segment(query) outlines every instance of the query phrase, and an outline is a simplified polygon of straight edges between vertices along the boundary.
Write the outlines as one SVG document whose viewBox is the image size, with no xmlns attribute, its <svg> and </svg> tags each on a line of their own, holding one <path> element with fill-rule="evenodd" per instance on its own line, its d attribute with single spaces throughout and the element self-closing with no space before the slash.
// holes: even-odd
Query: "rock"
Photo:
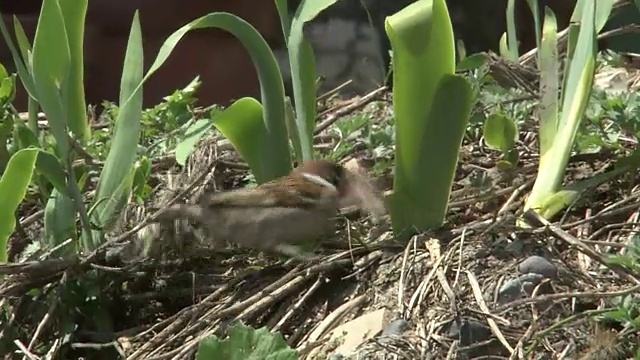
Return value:
<svg viewBox="0 0 640 360">
<path fill-rule="evenodd" d="M 400 318 L 395 320 L 394 320 L 387 325 L 384 329 L 381 335 L 382 336 L 396 335 L 400 335 L 410 328 L 410 324 L 407 320 Z"/>
<path fill-rule="evenodd" d="M 532 273 L 541 275 L 547 278 L 552 279 L 557 279 L 557 267 L 545 258 L 540 256 L 535 255 L 529 257 L 519 264 L 518 271 L 522 274 Z"/>
</svg>

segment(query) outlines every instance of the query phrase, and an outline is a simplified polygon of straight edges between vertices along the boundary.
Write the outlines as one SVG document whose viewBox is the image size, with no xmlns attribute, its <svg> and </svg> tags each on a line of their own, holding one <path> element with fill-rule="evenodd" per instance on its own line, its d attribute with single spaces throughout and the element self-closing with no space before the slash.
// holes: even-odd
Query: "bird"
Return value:
<svg viewBox="0 0 640 360">
<path fill-rule="evenodd" d="M 187 219 L 201 224 L 210 240 L 216 244 L 220 244 L 225 241 L 267 252 L 276 252 L 293 258 L 304 259 L 308 258 L 299 245 L 309 241 L 313 241 L 335 234 L 337 212 L 345 206 L 357 206 L 371 214 L 373 219 L 377 221 L 387 213 L 382 198 L 365 176 L 354 172 L 333 161 L 316 159 L 306 161 L 288 175 L 251 188 L 244 188 L 220 192 L 205 192 L 195 202 L 176 204 L 166 208 L 156 218 L 161 221 L 166 220 Z"/>
</svg>

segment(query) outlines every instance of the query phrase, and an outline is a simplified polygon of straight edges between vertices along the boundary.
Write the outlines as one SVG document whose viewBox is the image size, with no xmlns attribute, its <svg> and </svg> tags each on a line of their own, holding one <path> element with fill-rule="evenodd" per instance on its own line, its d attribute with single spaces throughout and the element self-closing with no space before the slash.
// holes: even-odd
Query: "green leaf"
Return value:
<svg viewBox="0 0 640 360">
<path fill-rule="evenodd" d="M 304 37 L 304 29 L 305 23 L 311 21 L 327 8 L 337 2 L 337 0 L 302 0 L 296 11 L 291 22 L 290 32 L 287 38 L 287 46 L 291 71 L 291 76 L 295 105 L 298 134 L 303 160 L 313 159 L 313 134 L 316 117 L 316 89 L 315 85 L 316 75 L 316 68 L 313 50 L 310 44 Z"/>
<path fill-rule="evenodd" d="M 112 224 L 115 216 L 123 205 L 123 200 L 117 196 L 128 197 L 130 189 L 121 189 L 126 184 L 132 184 L 131 173 L 137 155 L 137 151 L 140 134 L 140 123 L 142 115 L 142 108 L 143 94 L 140 85 L 143 79 L 143 52 L 142 39 L 138 11 L 134 15 L 125 56 L 120 92 L 120 106 L 116 120 L 112 144 L 98 182 L 94 204 L 95 209 L 92 221 L 102 228 L 107 228 L 106 224 Z M 95 237 L 102 238 L 102 232 L 94 232 Z"/>
<path fill-rule="evenodd" d="M 0 82 L 0 101 L 3 107 L 7 104 L 11 103 L 13 99 L 14 95 L 14 82 L 12 78 L 8 76 L 3 78 Z"/>
<path fill-rule="evenodd" d="M 68 239 L 76 239 L 76 209 L 75 205 L 70 197 L 63 194 L 54 189 L 52 192 L 44 210 L 44 231 L 47 248 L 51 249 L 62 243 Z M 75 247 L 63 247 L 64 250 L 72 254 Z"/>
<path fill-rule="evenodd" d="M 0 179 L 0 203 L 3 205 L 0 208 L 0 263 L 6 263 L 8 259 L 7 252 L 7 248 L 8 240 L 15 228 L 15 213 L 18 207 L 25 197 L 27 189 L 31 181 L 36 162 L 38 151 L 37 149 L 22 149 L 17 152 L 10 158 L 5 171 Z"/>
<path fill-rule="evenodd" d="M 546 201 L 550 197 L 554 197 L 562 183 L 571 151 L 579 125 L 582 119 L 591 94 L 595 71 L 596 39 L 594 20 L 596 6 L 594 0 L 579 0 L 584 1 L 579 28 L 572 57 L 568 61 L 568 71 L 565 76 L 560 117 L 558 124 L 558 130 L 548 151 L 541 155 L 537 177 L 530 195 L 527 199 L 524 210 L 533 209 L 540 214 L 550 214 L 558 211 L 556 204 L 567 204 L 562 201 Z M 544 209 L 547 205 L 552 207 L 549 209 Z"/>
<path fill-rule="evenodd" d="M 267 161 L 265 154 L 260 151 L 265 147 L 268 146 L 265 142 L 263 122 L 262 123 L 263 109 L 259 102 L 252 98 L 246 97 L 238 100 L 222 112 L 213 118 L 213 124 L 232 144 L 240 156 L 247 162 L 251 169 L 255 169 L 253 172 L 258 183 L 264 183 L 270 179 L 269 172 L 265 172 L 260 164 Z"/>
<path fill-rule="evenodd" d="M 604 27 L 609 19 L 615 0 L 596 0 L 595 3 L 595 10 L 594 17 L 592 17 L 595 21 L 594 25 L 596 33 L 599 33 Z M 594 0 L 577 0 L 571 18 L 571 22 L 580 22 L 584 20 L 582 16 L 584 10 L 584 6 Z"/>
<path fill-rule="evenodd" d="M 18 146 L 22 149 L 30 147 L 34 147 L 39 148 L 40 146 L 39 141 L 37 137 L 30 128 L 29 128 L 21 121 L 15 122 L 14 131 L 14 139 L 17 140 Z"/>
<path fill-rule="evenodd" d="M 468 121 L 472 104 L 472 88 L 463 77 L 455 75 L 454 41 L 452 27 L 444 0 L 419 0 L 386 19 L 385 28 L 393 49 L 393 100 L 396 128 L 394 191 L 390 204 L 392 225 L 395 233 L 404 238 L 414 232 L 437 228 L 442 225 L 446 213 L 460 146 Z M 424 181 L 429 178 L 429 187 Z"/>
<path fill-rule="evenodd" d="M 57 157 L 53 154 L 39 149 L 36 167 L 37 172 L 46 178 L 54 187 L 57 191 L 66 196 L 70 196 L 66 183 L 66 174 L 62 165 Z"/>
<path fill-rule="evenodd" d="M 31 52 L 32 48 L 31 44 L 17 16 L 14 15 L 13 19 L 14 21 L 14 30 L 17 42 L 18 42 L 18 47 L 23 60 L 29 60 L 29 53 Z"/>
<path fill-rule="evenodd" d="M 288 39 L 290 35 L 291 20 L 289 15 L 288 2 L 287 0 L 275 0 L 275 2 L 281 23 L 282 28 L 284 36 L 284 39 Z"/>
<path fill-rule="evenodd" d="M 507 59 L 514 62 L 517 62 L 519 57 L 519 53 L 516 27 L 515 16 L 515 0 L 508 0 L 506 11 L 507 33 L 507 53 L 508 55 Z"/>
<path fill-rule="evenodd" d="M 8 46 L 16 66 L 19 77 L 25 88 L 30 95 L 30 96 L 35 98 L 35 86 L 32 78 L 30 60 L 27 55 L 30 48 L 22 27 L 17 17 L 14 14 L 13 18 L 15 34 L 20 46 L 20 50 L 16 49 L 12 38 L 7 29 L 4 21 L 0 21 L 0 30 L 6 43 Z M 24 45 L 29 48 L 25 50 Z M 26 39 L 26 45 L 24 42 Z"/>
<path fill-rule="evenodd" d="M 148 157 L 144 157 L 136 163 L 135 167 L 135 171 L 132 188 L 133 193 L 137 196 L 142 196 L 147 188 L 147 183 L 149 176 L 151 173 L 151 162 Z"/>
<path fill-rule="evenodd" d="M 183 167 L 186 163 L 187 159 L 190 155 L 200 139 L 211 130 L 212 121 L 208 119 L 201 119 L 190 125 L 185 134 L 185 137 L 180 143 L 176 144 L 175 153 L 176 162 Z M 262 117 L 260 115 L 260 121 L 262 121 Z M 264 131 L 263 127 L 261 131 Z"/>
<path fill-rule="evenodd" d="M 539 4 L 538 0 L 527 0 L 527 2 L 528 6 L 532 13 L 532 15 L 534 19 L 536 42 L 537 47 L 539 48 L 541 43 L 541 31 Z"/>
<path fill-rule="evenodd" d="M 506 59 L 508 59 L 512 57 L 510 54 L 510 50 L 507 43 L 507 34 L 505 31 L 500 38 L 499 43 L 499 52 L 500 56 Z"/>
<path fill-rule="evenodd" d="M 194 20 L 176 31 L 168 37 L 160 49 L 157 57 L 145 76 L 144 82 L 165 62 L 177 44 L 187 32 L 198 29 L 211 28 L 220 28 L 233 34 L 243 45 L 248 51 L 256 68 L 260 80 L 263 110 L 263 124 L 265 141 L 260 143 L 264 145 L 258 151 L 264 162 L 253 162 L 252 170 L 261 174 L 262 179 L 270 180 L 287 175 L 291 170 L 291 157 L 284 118 L 285 114 L 284 105 L 284 86 L 281 74 L 274 55 L 267 43 L 257 30 L 247 22 L 233 14 L 225 13 L 212 13 Z"/>
<path fill-rule="evenodd" d="M 62 87 L 67 78 L 70 68 L 71 58 L 67 34 L 61 9 L 57 0 L 44 0 L 34 40 L 33 59 L 33 77 L 35 85 L 36 96 L 47 118 L 52 133 L 55 138 L 58 154 L 66 164 L 69 151 L 69 145 L 67 136 L 67 119 L 65 109 L 65 104 L 62 98 Z"/>
<path fill-rule="evenodd" d="M 298 356 L 297 351 L 290 348 L 280 333 L 272 333 L 265 327 L 256 330 L 242 324 L 237 324 L 229 329 L 229 334 L 227 339 L 221 340 L 214 336 L 209 336 L 200 342 L 196 356 L 196 360 L 224 359 L 233 360 L 297 360 Z"/>
<path fill-rule="evenodd" d="M 457 72 L 476 70 L 486 65 L 489 60 L 488 54 L 484 53 L 477 53 L 464 58 L 464 59 L 457 64 L 456 69 Z"/>
<path fill-rule="evenodd" d="M 68 77 L 64 81 L 62 89 L 62 95 L 67 123 L 69 128 L 74 135 L 74 139 L 81 144 L 85 144 L 90 138 L 90 128 L 87 119 L 87 107 L 85 98 L 84 79 L 84 50 L 83 52 L 85 18 L 88 4 L 88 0 L 58 0 L 64 20 L 70 56 Z"/>
<path fill-rule="evenodd" d="M 536 207 L 531 207 L 542 216 L 547 219 L 550 219 L 578 199 L 579 196 L 586 191 L 594 188 L 605 182 L 610 180 L 617 176 L 635 169 L 640 166 L 640 151 L 634 151 L 633 153 L 617 161 L 613 169 L 605 173 L 601 173 L 591 177 L 563 187 L 557 191 L 548 195 L 538 202 Z"/>
<path fill-rule="evenodd" d="M 8 74 L 4 66 L 0 63 L 0 106 L 3 108 L 8 104 L 12 102 L 15 95 L 15 76 Z"/>
<path fill-rule="evenodd" d="M 545 7 L 545 15 L 542 34 L 541 46 L 539 50 L 538 64 L 540 72 L 540 92 L 541 96 L 539 106 L 539 113 L 540 123 L 539 127 L 540 147 L 540 155 L 546 154 L 551 148 L 556 134 L 558 130 L 559 118 L 559 87 L 560 65 L 557 50 L 557 24 L 555 15 L 550 8 Z"/>
<path fill-rule="evenodd" d="M 487 144 L 490 148 L 504 152 L 506 152 L 515 146 L 518 136 L 518 132 L 517 125 L 514 120 L 503 115 L 498 113 L 490 115 L 485 121 L 483 132 L 484 137 Z"/>
</svg>

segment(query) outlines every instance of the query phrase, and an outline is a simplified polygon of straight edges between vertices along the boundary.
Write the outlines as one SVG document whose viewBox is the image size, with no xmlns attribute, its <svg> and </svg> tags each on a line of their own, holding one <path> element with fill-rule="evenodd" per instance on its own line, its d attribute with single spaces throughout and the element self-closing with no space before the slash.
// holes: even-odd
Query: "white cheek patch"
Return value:
<svg viewBox="0 0 640 360">
<path fill-rule="evenodd" d="M 307 179 L 317 184 L 327 188 L 333 191 L 337 191 L 337 188 L 332 184 L 323 178 L 314 174 L 304 173 L 304 171 L 301 175 L 305 177 Z"/>
</svg>

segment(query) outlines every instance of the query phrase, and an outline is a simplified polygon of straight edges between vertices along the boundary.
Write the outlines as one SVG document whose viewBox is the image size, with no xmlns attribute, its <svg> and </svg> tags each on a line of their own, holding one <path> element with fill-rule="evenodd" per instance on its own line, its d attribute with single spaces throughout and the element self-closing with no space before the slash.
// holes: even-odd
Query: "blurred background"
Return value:
<svg viewBox="0 0 640 360">
<path fill-rule="evenodd" d="M 273 1 L 237 0 L 132 0 L 126 1 L 90 0 L 88 9 L 85 34 L 85 78 L 87 103 L 100 105 L 103 100 L 117 101 L 124 54 L 133 15 L 136 9 L 140 10 L 146 68 L 150 65 L 166 37 L 183 25 L 196 18 L 212 12 L 225 11 L 239 15 L 258 29 L 274 50 L 282 69 L 288 91 L 287 58 L 279 20 Z M 315 50 L 321 93 L 352 80 L 340 90 L 340 95 L 349 96 L 364 93 L 389 82 L 389 45 L 384 29 L 385 17 L 399 11 L 413 0 L 340 0 L 308 25 L 305 31 Z M 144 90 L 145 106 L 151 106 L 177 89 L 185 86 L 198 74 L 202 82 L 198 97 L 201 105 L 219 104 L 226 105 L 232 100 L 245 96 L 259 96 L 259 86 L 253 66 L 247 53 L 233 36 L 223 31 L 207 29 L 188 33 L 167 62 L 150 80 Z M 507 0 L 487 0 L 481 1 L 447 0 L 456 38 L 464 44 L 467 54 L 490 50 L 497 51 L 500 37 L 506 28 L 505 13 Z M 20 20 L 30 38 L 34 34 L 42 0 L 5 0 L 0 3 L 3 20 L 11 30 L 14 14 Z M 534 47 L 534 33 L 532 16 L 525 2 L 519 0 L 516 5 L 518 32 L 521 53 Z M 568 24 L 576 0 L 539 0 L 541 10 L 547 5 L 554 10 L 561 30 Z M 630 6 L 614 21 L 628 23 L 639 18 L 635 6 Z M 12 71 L 13 63 L 8 47 L 3 42 L 0 47 L 0 62 Z M 24 90 L 20 89 L 15 105 L 21 110 L 27 109 Z M 300 1 L 289 1 L 290 12 L 294 11 Z M 632 49 L 618 42 L 613 45 Z M 638 42 L 632 36 L 625 40 Z"/>
</svg>

